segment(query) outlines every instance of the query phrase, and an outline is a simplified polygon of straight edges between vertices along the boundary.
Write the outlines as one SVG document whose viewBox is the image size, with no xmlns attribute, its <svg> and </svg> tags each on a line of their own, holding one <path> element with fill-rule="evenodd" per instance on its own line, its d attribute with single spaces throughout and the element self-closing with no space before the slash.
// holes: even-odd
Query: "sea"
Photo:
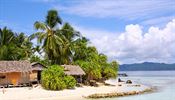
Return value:
<svg viewBox="0 0 175 100">
<path fill-rule="evenodd" d="M 149 93 L 147 93 L 139 95 L 128 96 L 124 97 L 109 98 L 97 99 L 100 100 L 175 100 L 175 71 L 122 71 L 118 73 L 125 73 L 129 76 L 127 77 L 119 77 L 123 80 L 131 80 L 136 83 L 141 84 L 152 87 L 155 89 L 153 92 Z M 117 81 L 118 78 L 114 79 L 110 81 Z M 93 99 L 87 99 L 90 100 L 95 100 Z"/>
</svg>

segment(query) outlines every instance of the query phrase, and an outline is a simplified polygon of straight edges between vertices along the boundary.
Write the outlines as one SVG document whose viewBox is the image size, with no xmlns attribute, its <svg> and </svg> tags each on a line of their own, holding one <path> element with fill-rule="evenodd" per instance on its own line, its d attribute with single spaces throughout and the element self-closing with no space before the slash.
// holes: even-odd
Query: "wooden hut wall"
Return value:
<svg viewBox="0 0 175 100">
<path fill-rule="evenodd" d="M 5 73 L 0 73 L 0 85 L 9 84 L 10 83 L 8 79 L 7 78 L 7 74 Z"/>
<path fill-rule="evenodd" d="M 21 78 L 20 83 L 29 83 L 30 81 L 30 73 L 28 72 L 23 72 L 22 74 L 21 72 L 21 76 L 20 80 Z"/>
<path fill-rule="evenodd" d="M 2 85 L 6 84 L 10 84 L 17 85 L 23 83 L 28 83 L 29 81 L 29 73 L 14 72 L 10 72 L 12 73 L 6 73 L 0 74 L 0 76 L 3 76 L 1 77 L 5 76 L 5 78 L 1 78 L 0 80 L 0 84 Z"/>
<path fill-rule="evenodd" d="M 33 70 L 31 74 L 30 75 L 30 81 L 37 81 L 37 77 L 38 71 Z"/>
</svg>

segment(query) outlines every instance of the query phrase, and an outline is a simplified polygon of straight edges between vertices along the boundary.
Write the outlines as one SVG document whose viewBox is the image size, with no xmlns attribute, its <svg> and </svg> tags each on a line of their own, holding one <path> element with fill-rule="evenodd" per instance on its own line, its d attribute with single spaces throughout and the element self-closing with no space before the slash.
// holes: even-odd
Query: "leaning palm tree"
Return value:
<svg viewBox="0 0 175 100">
<path fill-rule="evenodd" d="M 55 10 L 52 10 L 48 11 L 48 16 L 47 14 L 46 21 L 44 22 L 40 22 L 36 21 L 34 25 L 37 30 L 41 30 L 41 31 L 34 34 L 38 39 L 38 43 L 42 45 L 42 47 L 45 52 L 45 53 L 49 59 L 50 61 L 51 59 L 52 63 L 55 63 L 60 64 L 60 54 L 62 42 L 61 36 L 60 38 L 57 34 L 56 36 L 56 29 L 55 29 L 58 24 L 62 24 L 62 20 L 61 19 L 58 15 L 57 11 Z"/>
</svg>

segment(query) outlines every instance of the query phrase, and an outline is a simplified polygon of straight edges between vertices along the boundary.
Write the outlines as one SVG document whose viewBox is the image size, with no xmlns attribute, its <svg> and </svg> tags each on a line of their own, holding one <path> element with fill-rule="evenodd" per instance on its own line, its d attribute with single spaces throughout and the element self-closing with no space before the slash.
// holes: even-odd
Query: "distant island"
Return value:
<svg viewBox="0 0 175 100">
<path fill-rule="evenodd" d="M 161 63 L 147 62 L 143 62 L 145 63 L 141 63 L 129 64 L 124 64 L 119 66 L 119 70 L 122 71 L 155 71 L 170 70 L 175 70 L 175 64 L 169 64 Z"/>
</svg>

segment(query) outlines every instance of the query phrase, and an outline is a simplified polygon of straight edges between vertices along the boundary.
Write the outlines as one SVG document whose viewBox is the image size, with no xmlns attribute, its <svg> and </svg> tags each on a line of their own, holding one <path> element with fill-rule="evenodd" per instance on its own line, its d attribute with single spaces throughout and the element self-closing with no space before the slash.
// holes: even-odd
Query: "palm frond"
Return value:
<svg viewBox="0 0 175 100">
<path fill-rule="evenodd" d="M 41 22 L 36 21 L 34 24 L 34 26 L 37 30 L 41 29 L 42 30 L 46 30 L 47 29 L 45 24 Z"/>
</svg>

